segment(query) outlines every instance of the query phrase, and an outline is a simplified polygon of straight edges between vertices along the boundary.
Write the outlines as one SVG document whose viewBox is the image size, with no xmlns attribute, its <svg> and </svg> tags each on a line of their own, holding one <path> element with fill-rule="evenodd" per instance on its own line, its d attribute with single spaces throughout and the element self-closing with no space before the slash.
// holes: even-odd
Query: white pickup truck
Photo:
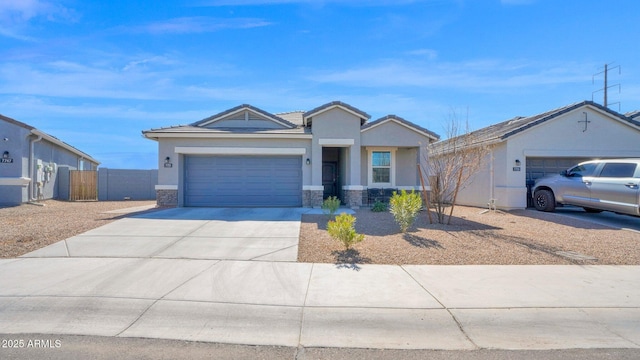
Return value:
<svg viewBox="0 0 640 360">
<path fill-rule="evenodd" d="M 554 211 L 557 204 L 581 206 L 588 212 L 612 211 L 616 213 L 640 216 L 640 159 L 607 159 L 583 162 L 557 175 L 546 177 L 536 180 L 532 193 L 534 205 L 539 211 Z"/>
</svg>

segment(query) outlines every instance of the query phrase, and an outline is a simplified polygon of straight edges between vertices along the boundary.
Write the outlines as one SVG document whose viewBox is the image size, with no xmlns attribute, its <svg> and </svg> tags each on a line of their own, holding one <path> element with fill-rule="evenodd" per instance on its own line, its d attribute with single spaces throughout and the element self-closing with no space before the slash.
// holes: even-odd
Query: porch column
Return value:
<svg viewBox="0 0 640 360">
<path fill-rule="evenodd" d="M 346 185 L 343 186 L 344 200 L 345 204 L 353 209 L 359 209 L 362 205 L 362 201 L 364 188 L 361 184 L 361 148 L 359 143 L 348 147 L 347 156 L 348 172 L 349 176 L 346 180 Z"/>
<path fill-rule="evenodd" d="M 324 188 L 322 184 L 322 148 L 317 139 L 314 138 L 311 147 L 311 154 L 308 154 L 311 164 L 309 165 L 303 164 L 303 166 L 311 166 L 311 185 L 307 185 L 303 186 L 303 207 L 322 208 Z"/>
</svg>

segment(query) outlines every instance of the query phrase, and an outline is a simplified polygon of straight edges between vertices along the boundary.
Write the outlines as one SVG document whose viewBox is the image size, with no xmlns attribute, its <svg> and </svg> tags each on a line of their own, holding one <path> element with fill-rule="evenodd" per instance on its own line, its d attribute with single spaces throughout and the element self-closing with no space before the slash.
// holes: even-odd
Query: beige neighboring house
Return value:
<svg viewBox="0 0 640 360">
<path fill-rule="evenodd" d="M 469 133 L 472 144 L 488 146 L 490 150 L 482 168 L 471 179 L 470 183 L 458 193 L 457 204 L 482 207 L 494 206 L 500 209 L 522 209 L 531 206 L 530 188 L 535 179 L 562 171 L 580 162 L 592 159 L 611 158 L 640 157 L 640 119 L 638 110 L 624 115 L 590 101 L 584 101 L 528 117 L 518 117 Z M 430 145 L 430 152 L 446 147 L 448 139 Z"/>
<path fill-rule="evenodd" d="M 29 125 L 8 117 L 0 115 L 0 205 L 7 205 L 11 206 L 39 199 L 59 198 L 59 194 L 64 193 L 68 194 L 68 189 L 60 189 L 59 168 L 64 167 L 70 170 L 96 170 L 99 162 L 87 154 L 53 136 L 43 132 Z"/>
<path fill-rule="evenodd" d="M 241 105 L 189 125 L 167 127 L 142 131 L 145 137 L 158 142 L 159 170 L 156 192 L 158 204 L 164 206 L 289 206 L 320 207 L 324 198 L 337 195 L 348 206 L 356 208 L 367 202 L 367 189 L 420 189 L 420 179 L 417 164 L 426 162 L 426 146 L 440 138 L 437 134 L 395 115 L 391 115 L 369 122 L 370 115 L 361 110 L 339 101 L 334 101 L 308 111 L 273 114 L 250 105 Z"/>
</svg>

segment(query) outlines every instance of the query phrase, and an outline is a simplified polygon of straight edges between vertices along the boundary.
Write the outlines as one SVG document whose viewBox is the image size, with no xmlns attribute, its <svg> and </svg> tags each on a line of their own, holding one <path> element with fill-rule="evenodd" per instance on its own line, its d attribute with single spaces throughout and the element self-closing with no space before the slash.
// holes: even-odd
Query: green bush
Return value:
<svg viewBox="0 0 640 360">
<path fill-rule="evenodd" d="M 408 193 L 403 189 L 400 194 L 394 192 L 390 200 L 390 211 L 393 215 L 397 224 L 399 225 L 402 233 L 406 233 L 408 229 L 413 223 L 422 206 L 422 201 L 419 193 L 414 192 Z"/>
<path fill-rule="evenodd" d="M 331 196 L 326 199 L 323 202 L 322 208 L 324 213 L 328 215 L 332 218 L 334 218 L 336 213 L 340 206 L 341 201 L 335 196 Z"/>
<path fill-rule="evenodd" d="M 376 201 L 373 206 L 372 205 L 371 211 L 376 212 L 383 212 L 387 210 L 387 204 L 384 203 L 378 200 L 376 200 Z"/>
<path fill-rule="evenodd" d="M 356 233 L 354 226 L 356 218 L 350 214 L 342 213 L 335 218 L 335 221 L 332 220 L 328 222 L 327 229 L 330 236 L 339 241 L 344 245 L 346 250 L 349 250 L 351 246 L 363 240 L 365 235 Z"/>
</svg>

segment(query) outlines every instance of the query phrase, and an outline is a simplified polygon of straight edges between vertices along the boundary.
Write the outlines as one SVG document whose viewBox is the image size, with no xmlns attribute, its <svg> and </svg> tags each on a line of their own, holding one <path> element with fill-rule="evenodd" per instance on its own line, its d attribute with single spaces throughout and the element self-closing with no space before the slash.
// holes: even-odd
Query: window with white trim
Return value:
<svg viewBox="0 0 640 360">
<path fill-rule="evenodd" d="M 378 187 L 391 187 L 395 185 L 395 149 L 369 149 L 369 162 L 368 166 L 369 170 L 369 186 Z"/>
<path fill-rule="evenodd" d="M 373 151 L 372 154 L 372 179 L 373 183 L 391 183 L 391 151 Z"/>
</svg>

